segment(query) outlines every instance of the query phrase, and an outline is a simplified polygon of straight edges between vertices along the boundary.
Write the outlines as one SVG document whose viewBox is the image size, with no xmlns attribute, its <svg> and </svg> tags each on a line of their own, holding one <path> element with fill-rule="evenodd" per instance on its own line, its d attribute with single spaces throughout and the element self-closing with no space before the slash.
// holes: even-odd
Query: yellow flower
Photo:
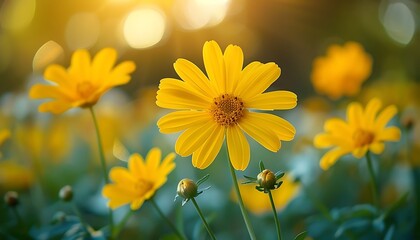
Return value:
<svg viewBox="0 0 420 240">
<path fill-rule="evenodd" d="M 29 96 L 36 99 L 49 98 L 54 100 L 42 104 L 38 107 L 40 112 L 51 112 L 57 114 L 61 113 L 71 108 L 78 107 L 89 107 L 94 105 L 104 93 L 113 87 L 125 84 L 129 82 L 131 78 L 129 74 L 135 70 L 135 64 L 131 61 L 125 61 L 118 65 L 114 68 L 117 56 L 116 50 L 111 48 L 103 48 L 92 60 L 87 50 L 79 50 L 75 51 L 72 57 L 71 64 L 67 70 L 62 66 L 54 64 L 47 67 L 44 74 L 45 79 L 54 83 L 54 85 L 44 85 L 38 84 L 33 86 L 30 91 Z"/>
<path fill-rule="evenodd" d="M 179 110 L 162 117 L 157 123 L 162 133 L 172 133 L 184 130 L 176 142 L 175 149 L 178 154 L 184 157 L 192 154 L 192 165 L 203 170 L 212 163 L 220 149 L 226 136 L 230 159 L 234 169 L 243 170 L 247 168 L 250 158 L 250 148 L 244 132 L 268 149 L 274 152 L 278 151 L 281 146 L 280 140 L 290 141 L 294 138 L 295 128 L 287 121 L 272 114 L 252 112 L 248 109 L 272 110 L 277 109 L 281 110 L 294 108 L 297 103 L 297 95 L 288 91 L 276 91 L 263 93 L 280 75 L 280 68 L 274 63 L 268 63 L 252 62 L 243 69 L 243 53 L 241 48 L 230 44 L 223 54 L 218 44 L 214 40 L 204 43 L 203 52 L 203 57 L 208 79 L 196 65 L 186 59 L 178 59 L 174 64 L 175 70 L 182 80 L 167 78 L 161 80 L 157 94 L 157 105 L 163 108 Z"/>
<path fill-rule="evenodd" d="M 243 200 L 245 207 L 250 211 L 255 214 L 261 214 L 266 213 L 272 211 L 271 204 L 268 195 L 255 189 L 256 184 L 239 184 L 240 190 Z M 287 174 L 281 179 L 283 182 L 279 189 L 273 190 L 271 192 L 274 199 L 274 203 L 277 211 L 281 211 L 287 204 L 293 200 L 298 193 L 300 189 L 300 183 L 294 182 Z M 232 190 L 231 195 L 234 201 L 238 201 L 236 195 Z"/>
<path fill-rule="evenodd" d="M 333 118 L 326 121 L 324 125 L 325 133 L 318 134 L 314 140 L 314 145 L 318 148 L 328 148 L 333 146 L 337 146 L 325 154 L 320 161 L 320 167 L 326 170 L 336 162 L 343 155 L 350 153 L 355 157 L 361 159 L 369 151 L 378 154 L 382 153 L 384 149 L 384 141 L 399 141 L 401 133 L 399 128 L 394 126 L 386 127 L 387 124 L 397 112 L 396 106 L 392 105 L 387 107 L 377 116 L 378 112 L 382 105 L 379 99 L 375 98 L 369 101 L 364 111 L 360 104 L 356 102 L 349 104 L 347 111 L 347 122 L 338 118 Z"/>
<path fill-rule="evenodd" d="M 371 75 L 372 59 L 364 50 L 360 44 L 355 42 L 348 42 L 343 46 L 333 45 L 328 48 L 326 56 L 316 58 L 313 63 L 313 68 L 311 76 L 312 83 L 316 91 L 321 94 L 325 94 L 332 99 L 338 99 L 344 95 L 349 96 L 353 96 L 359 92 L 361 84 Z"/>
<path fill-rule="evenodd" d="M 34 175 L 32 171 L 28 168 L 21 165 L 12 160 L 7 160 L 3 161 L 0 161 L 0 190 L 12 190 L 25 189 L 32 185 L 34 181 Z"/>
<path fill-rule="evenodd" d="M 150 199 L 154 194 L 167 180 L 167 175 L 175 168 L 175 164 L 173 161 L 175 158 L 175 154 L 171 153 L 165 157 L 161 164 L 161 150 L 157 148 L 154 148 L 149 151 L 145 161 L 140 154 L 132 154 L 129 159 L 128 164 L 128 169 L 121 167 L 115 167 L 110 170 L 109 176 L 113 183 L 107 184 L 103 187 L 102 194 L 110 200 L 108 204 L 110 208 L 115 209 L 123 205 L 130 203 L 131 209 L 136 210 L 140 208 L 145 200 Z"/>
</svg>

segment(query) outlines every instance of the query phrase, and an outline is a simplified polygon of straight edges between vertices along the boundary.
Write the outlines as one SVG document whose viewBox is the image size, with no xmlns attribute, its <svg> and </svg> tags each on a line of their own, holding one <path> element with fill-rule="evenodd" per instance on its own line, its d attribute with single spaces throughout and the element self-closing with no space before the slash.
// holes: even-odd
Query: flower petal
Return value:
<svg viewBox="0 0 420 240">
<path fill-rule="evenodd" d="M 116 61 L 117 57 L 117 53 L 115 49 L 111 48 L 104 48 L 96 54 L 92 62 L 92 81 L 97 82 L 103 82 L 109 74 L 111 71 Z"/>
<path fill-rule="evenodd" d="M 369 147 L 369 150 L 376 154 L 379 154 L 383 152 L 385 147 L 384 143 L 380 142 L 376 142 L 372 143 Z"/>
<path fill-rule="evenodd" d="M 70 98 L 69 96 L 62 92 L 60 87 L 59 86 L 47 85 L 35 84 L 37 85 L 32 86 L 29 93 L 30 98 L 37 99 L 48 98 L 69 100 Z"/>
<path fill-rule="evenodd" d="M 250 159 L 250 147 L 248 142 L 245 136 L 239 126 L 235 125 L 227 128 L 227 134 L 226 132 L 227 140 L 227 144 L 229 155 L 230 160 L 233 166 L 237 170 L 242 170 L 242 171 L 246 169 L 249 163 Z"/>
<path fill-rule="evenodd" d="M 201 148 L 194 152 L 192 158 L 192 162 L 193 166 L 198 168 L 200 169 L 204 169 L 208 167 L 214 160 L 218 154 L 223 143 L 224 139 L 225 132 L 225 128 L 219 125 L 216 125 L 216 127 L 205 143 L 203 144 Z"/>
<path fill-rule="evenodd" d="M 327 132 L 329 132 L 334 135 L 339 134 L 337 135 L 344 136 L 346 139 L 349 135 L 350 137 L 353 133 L 351 129 L 347 123 L 341 119 L 339 118 L 331 118 L 326 121 L 324 125 L 324 130 Z"/>
<path fill-rule="evenodd" d="M 256 95 L 256 96 L 249 100 L 245 103 L 246 107 L 259 109 L 264 110 L 283 110 L 290 109 L 294 108 L 297 104 L 297 96 L 295 93 L 288 91 L 272 91 L 274 92 L 269 92 Z"/>
<path fill-rule="evenodd" d="M 240 79 L 243 65 L 243 60 L 244 58 L 242 50 L 239 46 L 231 45 L 229 45 L 226 49 L 224 55 L 225 64 L 226 68 L 226 92 L 229 93 L 233 93 L 234 89 L 235 89 Z"/>
<path fill-rule="evenodd" d="M 320 166 L 323 170 L 327 170 L 333 165 L 334 165 L 337 160 L 342 156 L 346 154 L 351 152 L 351 150 L 349 150 L 341 148 L 336 148 L 329 151 L 321 158 L 320 162 Z"/>
<path fill-rule="evenodd" d="M 314 139 L 314 146 L 318 148 L 328 148 L 334 146 L 348 147 L 352 146 L 352 142 L 348 138 L 346 135 L 341 135 L 339 136 L 326 133 L 322 133 L 317 135 L 316 135 Z"/>
<path fill-rule="evenodd" d="M 106 77 L 103 84 L 105 84 L 109 87 L 112 87 L 122 85 L 127 83 L 131 80 L 131 76 L 128 74 L 131 74 L 136 68 L 136 64 L 132 61 L 124 61 L 116 66 Z"/>
<path fill-rule="evenodd" d="M 272 152 L 276 152 L 280 149 L 281 145 L 279 138 L 276 134 L 271 128 L 271 124 L 267 124 L 264 122 L 262 122 L 258 115 L 254 115 L 257 113 L 251 113 L 247 112 L 243 117 L 239 123 L 240 128 L 244 131 L 250 136 L 266 148 Z"/>
<path fill-rule="evenodd" d="M 133 201 L 132 202 L 130 206 L 131 210 L 133 210 L 134 211 L 139 209 L 143 204 L 145 200 L 145 197 L 140 197 L 142 198 L 138 198 Z"/>
<path fill-rule="evenodd" d="M 260 94 L 266 90 L 271 84 L 279 78 L 280 74 L 280 68 L 274 63 L 269 63 L 265 64 L 262 64 L 255 67 L 250 71 L 244 72 L 240 81 L 239 82 L 235 92 L 245 101 L 256 96 L 256 95 Z"/>
<path fill-rule="evenodd" d="M 109 200 L 108 205 L 111 209 L 115 209 L 129 203 L 134 199 L 136 198 L 136 196 L 134 192 L 119 187 L 119 185 L 112 184 L 108 184 L 103 187 L 102 192 L 103 196 L 110 199 Z"/>
<path fill-rule="evenodd" d="M 395 126 L 393 126 L 384 129 L 377 134 L 376 140 L 379 141 L 399 141 L 401 137 L 401 132 L 399 128 Z"/>
<path fill-rule="evenodd" d="M 152 148 L 148 153 L 146 157 L 146 160 L 147 170 L 152 172 L 156 172 L 158 169 L 161 159 L 161 151 L 160 149 L 155 147 L 156 148 Z"/>
<path fill-rule="evenodd" d="M 164 175 L 166 177 L 175 167 L 175 165 L 174 160 L 176 156 L 175 153 L 169 153 L 164 159 L 159 167 L 159 173 L 160 175 Z"/>
<path fill-rule="evenodd" d="M 381 108 L 382 104 L 380 100 L 376 98 L 374 98 L 370 100 L 365 109 L 365 115 L 364 119 L 365 125 L 366 128 L 371 129 L 375 122 L 375 119 L 380 108 Z"/>
<path fill-rule="evenodd" d="M 210 104 L 206 99 L 202 98 L 199 93 L 190 87 L 184 82 L 179 80 L 171 79 L 162 79 L 159 85 L 159 89 L 157 93 L 157 100 L 156 104 L 162 108 L 177 109 L 194 109 L 198 110 L 203 109 L 208 109 Z"/>
<path fill-rule="evenodd" d="M 50 112 L 55 114 L 59 114 L 64 112 L 73 107 L 70 103 L 63 101 L 49 101 L 51 102 L 46 102 L 41 104 L 38 109 L 39 109 L 40 112 Z"/>
<path fill-rule="evenodd" d="M 203 51 L 203 58 L 206 71 L 208 76 L 210 80 L 214 85 L 218 91 L 218 93 L 226 93 L 226 80 L 225 71 L 226 73 L 224 59 L 220 48 L 218 44 L 214 41 L 208 41 L 204 44 Z"/>
<path fill-rule="evenodd" d="M 353 148 L 352 154 L 354 157 L 359 159 L 365 156 L 368 150 L 369 146 L 370 145 L 363 145 L 365 146 L 357 147 L 354 149 Z"/>
<path fill-rule="evenodd" d="M 44 78 L 49 81 L 51 81 L 65 88 L 73 88 L 74 83 L 67 72 L 66 69 L 59 65 L 55 64 L 51 65 L 49 65 L 46 69 L 44 73 Z"/>
<path fill-rule="evenodd" d="M 185 59 L 178 59 L 174 64 L 174 68 L 177 73 L 181 79 L 190 85 L 198 91 L 199 91 L 204 95 L 208 95 L 213 98 L 218 96 L 217 90 L 212 87 L 209 80 L 199 68 L 193 63 Z"/>
<path fill-rule="evenodd" d="M 395 105 L 391 105 L 387 107 L 378 115 L 378 116 L 375 123 L 375 127 L 378 131 L 379 130 L 383 129 L 394 116 L 397 112 L 397 109 Z"/>
<path fill-rule="evenodd" d="M 90 79 L 91 75 L 91 61 L 90 56 L 88 51 L 84 49 L 82 49 L 74 52 L 72 56 L 71 63 L 71 64 L 68 70 L 71 76 L 75 76 L 76 77 L 73 79 L 71 80 L 76 81 L 81 81 L 86 79 Z"/>
<path fill-rule="evenodd" d="M 124 185 L 132 185 L 135 181 L 135 180 L 128 170 L 126 168 L 120 167 L 117 166 L 112 168 L 109 173 L 109 177 L 113 182 Z"/>
<path fill-rule="evenodd" d="M 349 123 L 349 125 L 357 128 L 361 126 L 362 124 L 363 114 L 363 110 L 361 105 L 359 104 L 361 103 L 353 102 L 351 103 L 350 103 L 347 109 L 347 119 Z"/>
<path fill-rule="evenodd" d="M 275 115 L 266 113 L 248 112 L 246 115 L 246 120 L 244 118 L 244 121 L 252 121 L 255 125 L 265 125 L 260 127 L 264 127 L 270 131 L 275 133 L 279 140 L 282 140 L 289 141 L 293 139 L 295 135 L 296 131 L 293 125 L 286 120 L 282 118 Z M 240 121 L 241 125 L 242 121 Z"/>
<path fill-rule="evenodd" d="M 212 133 L 216 129 L 218 125 L 216 122 L 211 121 L 206 124 L 198 125 L 189 128 L 180 135 L 176 142 L 175 147 L 175 151 L 180 155 L 184 157 L 190 155 L 202 146 Z"/>
<path fill-rule="evenodd" d="M 158 120 L 157 124 L 161 133 L 172 133 L 184 130 L 191 127 L 204 124 L 211 120 L 208 112 L 200 111 L 195 111 L 187 110 L 185 111 L 180 111 L 172 112 L 162 117 Z"/>
<path fill-rule="evenodd" d="M 129 158 L 128 164 L 128 168 L 129 168 L 131 174 L 136 177 L 140 177 L 147 178 L 148 176 L 148 171 L 146 167 L 145 162 L 143 158 L 140 154 L 136 153 L 133 153 Z"/>
</svg>

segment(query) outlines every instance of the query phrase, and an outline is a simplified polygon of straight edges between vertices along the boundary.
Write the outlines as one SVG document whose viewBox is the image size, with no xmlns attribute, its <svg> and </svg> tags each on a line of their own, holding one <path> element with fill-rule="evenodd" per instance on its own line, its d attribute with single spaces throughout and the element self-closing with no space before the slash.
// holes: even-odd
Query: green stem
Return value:
<svg viewBox="0 0 420 240">
<path fill-rule="evenodd" d="M 126 224 L 126 223 L 131 216 L 132 216 L 133 212 L 132 210 L 129 210 L 125 215 L 123 219 L 116 225 L 111 234 L 111 235 L 113 239 L 117 239 L 118 236 L 121 231 Z"/>
<path fill-rule="evenodd" d="M 235 191 L 238 201 L 241 211 L 242 215 L 246 225 L 251 240 L 255 240 L 256 239 L 255 234 L 252 228 L 247 212 L 244 206 L 244 205 L 240 192 L 235 171 L 231 163 L 229 158 L 227 158 L 229 163 L 230 169 L 231 174 L 234 187 Z"/>
<path fill-rule="evenodd" d="M 71 205 L 74 212 L 78 217 L 81 223 L 86 229 L 87 231 L 88 227 L 87 229 L 88 226 L 85 221 L 84 221 L 80 212 L 74 202 L 71 202 Z"/>
<path fill-rule="evenodd" d="M 195 199 L 196 198 L 191 198 L 192 201 L 199 215 L 205 226 L 205 227 L 209 234 L 211 238 L 211 239 L 215 240 L 216 239 L 208 224 L 205 219 Z"/>
<path fill-rule="evenodd" d="M 268 193 L 271 205 L 273 212 L 274 218 L 276 225 L 277 232 L 278 238 L 280 240 L 282 239 L 281 234 L 280 222 L 279 221 L 276 209 L 272 195 L 271 191 L 269 190 L 268 189 Z"/>
<path fill-rule="evenodd" d="M 372 162 L 369 151 L 366 154 L 367 163 L 370 177 L 371 181 L 371 186 L 373 198 L 374 205 L 377 206 L 379 205 L 378 198 L 378 190 L 376 181 L 373 169 Z"/>
<path fill-rule="evenodd" d="M 172 229 L 180 239 L 185 240 L 186 240 L 186 238 L 177 228 L 163 213 L 160 209 L 152 197 L 150 200 L 150 201 L 155 208 L 159 214 L 167 223 Z"/>
<path fill-rule="evenodd" d="M 101 163 L 103 174 L 103 178 L 104 176 L 105 183 L 109 183 L 109 181 L 107 173 L 107 169 L 104 152 L 102 144 L 102 142 L 99 127 L 95 113 L 93 107 L 89 107 L 95 127 L 97 140 L 98 144 L 98 149 Z M 109 218 L 111 234 L 113 231 L 114 226 L 113 219 L 113 214 L 112 209 L 109 209 Z"/>
</svg>

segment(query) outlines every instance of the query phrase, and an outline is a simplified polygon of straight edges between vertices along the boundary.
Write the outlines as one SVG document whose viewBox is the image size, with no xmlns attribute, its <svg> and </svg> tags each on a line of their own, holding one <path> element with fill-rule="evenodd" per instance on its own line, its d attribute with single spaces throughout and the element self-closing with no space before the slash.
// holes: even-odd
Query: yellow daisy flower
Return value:
<svg viewBox="0 0 420 240">
<path fill-rule="evenodd" d="M 123 167 L 115 167 L 110 170 L 109 176 L 113 183 L 107 184 L 103 187 L 102 194 L 111 201 L 107 204 L 110 208 L 115 209 L 123 205 L 130 203 L 131 209 L 136 210 L 140 208 L 145 200 L 150 199 L 154 194 L 167 180 L 167 176 L 175 167 L 175 163 L 172 161 L 176 158 L 174 153 L 168 154 L 161 163 L 161 150 L 157 148 L 152 148 L 146 156 L 146 161 L 138 154 L 132 154 L 128 161 L 128 169 Z"/>
<path fill-rule="evenodd" d="M 83 108 L 93 106 L 106 91 L 116 86 L 125 84 L 129 82 L 131 77 L 129 74 L 135 70 L 135 64 L 131 61 L 126 61 L 121 63 L 114 68 L 117 57 L 117 53 L 115 49 L 109 48 L 105 48 L 98 52 L 92 60 L 87 50 L 76 50 L 72 56 L 71 64 L 68 69 L 56 64 L 48 66 L 44 73 L 45 79 L 54 83 L 54 85 L 45 85 L 37 84 L 32 87 L 29 94 L 30 97 L 36 99 L 49 98 L 54 100 L 42 104 L 38 107 L 40 112 L 51 112 L 57 114 L 64 112 L 70 108 L 79 107 Z"/>
<path fill-rule="evenodd" d="M 293 109 L 297 103 L 297 95 L 289 91 L 275 91 L 263 93 L 280 75 L 280 68 L 274 63 L 267 63 L 253 62 L 242 69 L 244 56 L 241 48 L 230 44 L 223 54 L 216 41 L 209 41 L 204 44 L 203 53 L 204 64 L 208 77 L 193 63 L 184 59 L 178 59 L 174 64 L 175 70 L 182 80 L 167 78 L 161 80 L 157 94 L 157 105 L 163 108 L 178 110 L 162 117 L 157 123 L 162 133 L 171 133 L 183 131 L 176 142 L 175 149 L 178 154 L 184 157 L 192 154 L 192 165 L 203 170 L 212 163 L 220 149 L 226 136 L 230 160 L 234 168 L 238 170 L 243 170 L 247 168 L 250 158 L 250 148 L 244 132 L 268 149 L 274 152 L 278 151 L 281 146 L 280 140 L 289 141 L 293 139 L 295 134 L 295 128 L 286 120 L 271 114 L 248 111 L 249 109 L 272 110 Z"/>
<path fill-rule="evenodd" d="M 361 84 L 370 76 L 372 67 L 372 59 L 364 50 L 360 44 L 355 42 L 348 42 L 343 46 L 333 45 L 328 48 L 326 56 L 322 56 L 315 59 L 313 63 L 313 68 L 311 76 L 311 80 L 314 87 L 317 92 L 326 95 L 332 99 L 337 99 L 343 96 L 353 96 L 359 92 Z"/>
<path fill-rule="evenodd" d="M 258 215 L 270 212 L 272 209 L 270 201 L 268 196 L 266 193 L 255 190 L 256 184 L 239 184 L 240 189 L 244 204 L 247 209 L 253 213 Z M 301 187 L 299 183 L 295 182 L 287 175 L 286 175 L 280 180 L 284 181 L 279 189 L 273 190 L 271 191 L 277 211 L 281 211 L 283 209 L 296 197 L 299 192 Z M 237 202 L 237 198 L 232 188 L 231 195 L 232 199 Z"/>
<path fill-rule="evenodd" d="M 314 140 L 314 145 L 318 148 L 328 148 L 333 146 L 337 146 L 325 154 L 320 161 L 320 165 L 322 169 L 326 170 L 336 162 L 343 155 L 350 153 L 355 157 L 359 159 L 366 155 L 368 150 L 376 154 L 382 153 L 384 149 L 384 141 L 399 141 L 401 133 L 399 128 L 394 126 L 386 127 L 387 124 L 397 112 L 397 108 L 393 105 L 386 107 L 383 111 L 378 114 L 382 104 L 379 99 L 373 98 L 367 105 L 364 111 L 360 103 L 354 102 L 350 104 L 347 109 L 347 122 L 338 118 L 333 118 L 326 121 L 324 125 L 325 133 L 318 134 Z"/>
</svg>

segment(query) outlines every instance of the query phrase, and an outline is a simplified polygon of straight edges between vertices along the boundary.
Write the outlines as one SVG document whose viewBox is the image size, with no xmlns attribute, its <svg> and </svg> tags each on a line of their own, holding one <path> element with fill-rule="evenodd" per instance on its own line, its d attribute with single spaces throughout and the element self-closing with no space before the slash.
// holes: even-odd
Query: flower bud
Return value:
<svg viewBox="0 0 420 240">
<path fill-rule="evenodd" d="M 271 171 L 267 169 L 265 169 L 257 175 L 257 183 L 262 187 L 265 189 L 275 189 L 276 179 L 276 178 L 275 174 Z"/>
<path fill-rule="evenodd" d="M 198 194 L 198 187 L 196 183 L 190 179 L 186 178 L 180 181 L 177 188 L 177 194 L 181 197 L 185 199 L 188 199 L 196 197 Z"/>
<path fill-rule="evenodd" d="M 67 185 L 63 187 L 62 187 L 59 192 L 59 197 L 64 201 L 71 201 L 73 197 L 73 191 L 71 186 Z"/>
<path fill-rule="evenodd" d="M 8 206 L 13 207 L 14 207 L 18 205 L 19 204 L 19 200 L 18 193 L 14 191 L 9 191 L 5 194 L 4 199 L 5 202 Z"/>
</svg>

